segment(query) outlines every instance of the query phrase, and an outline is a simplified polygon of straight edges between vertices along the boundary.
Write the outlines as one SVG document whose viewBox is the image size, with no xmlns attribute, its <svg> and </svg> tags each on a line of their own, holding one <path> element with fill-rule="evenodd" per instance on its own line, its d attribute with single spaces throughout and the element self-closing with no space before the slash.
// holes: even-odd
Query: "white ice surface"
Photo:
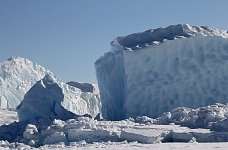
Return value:
<svg viewBox="0 0 228 150">
<path fill-rule="evenodd" d="M 171 143 L 153 144 L 144 144 L 138 143 L 132 142 L 134 143 L 98 143 L 85 145 L 78 147 L 67 147 L 69 148 L 64 147 L 64 149 L 71 150 L 95 150 L 93 149 L 100 150 L 142 150 L 154 149 L 157 150 L 218 150 L 216 149 L 223 150 L 227 150 L 228 148 L 228 143 Z M 53 146 L 53 148 L 50 147 L 45 149 L 55 149 L 58 150 L 62 149 L 60 145 L 59 149 L 58 146 Z M 45 147 L 43 148 L 44 150 L 45 148 Z"/>
<path fill-rule="evenodd" d="M 135 142 L 130 143 L 122 142 L 113 142 L 101 143 L 87 144 L 82 141 L 81 142 L 77 142 L 72 146 L 66 146 L 62 143 L 53 145 L 46 145 L 42 147 L 37 149 L 47 150 L 51 149 L 60 150 L 64 149 L 69 150 L 146 150 L 150 149 L 161 150 L 211 150 L 227 150 L 228 148 L 228 143 L 168 143 L 148 144 L 143 144 Z M 2 150 L 17 149 L 30 149 L 32 148 L 23 144 L 10 144 L 4 141 L 0 141 L 0 147 Z"/>
</svg>

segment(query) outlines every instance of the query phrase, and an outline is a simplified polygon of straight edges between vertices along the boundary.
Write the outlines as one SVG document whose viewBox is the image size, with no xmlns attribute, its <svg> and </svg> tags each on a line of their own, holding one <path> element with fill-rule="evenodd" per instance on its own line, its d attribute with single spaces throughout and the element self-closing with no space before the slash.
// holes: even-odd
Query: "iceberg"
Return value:
<svg viewBox="0 0 228 150">
<path fill-rule="evenodd" d="M 39 81 L 25 94 L 24 98 L 21 103 L 17 106 L 17 110 L 20 121 L 28 122 L 41 119 L 51 119 L 51 120 L 55 119 L 68 120 L 66 119 L 76 118 L 80 115 L 85 115 L 95 117 L 100 111 L 100 105 L 101 107 L 99 96 L 95 94 L 87 92 L 83 92 L 79 89 L 75 87 L 70 86 L 64 83 L 57 80 L 51 75 L 47 74 L 43 79 Z"/>
<path fill-rule="evenodd" d="M 200 107 L 217 103 L 227 104 L 228 100 L 228 40 L 228 31 L 205 26 L 193 26 L 186 24 L 178 24 L 164 28 L 152 29 L 141 33 L 137 33 L 122 37 L 118 37 L 111 42 L 111 50 L 98 59 L 95 63 L 96 74 L 102 103 L 102 114 L 105 119 L 112 120 L 120 120 L 125 118 L 141 116 L 157 117 L 162 115 L 163 113 L 171 110 L 176 107 L 189 107 L 193 108 Z"/>
<path fill-rule="evenodd" d="M 5 61 L 0 63 L 0 107 L 1 109 L 10 108 L 16 108 L 19 104 L 23 98 L 24 96 L 28 91 L 37 81 L 41 79 L 47 74 L 51 74 L 54 75 L 48 70 L 41 66 L 36 63 L 34 63 L 27 59 L 19 57 L 10 57 L 9 59 Z"/>
</svg>

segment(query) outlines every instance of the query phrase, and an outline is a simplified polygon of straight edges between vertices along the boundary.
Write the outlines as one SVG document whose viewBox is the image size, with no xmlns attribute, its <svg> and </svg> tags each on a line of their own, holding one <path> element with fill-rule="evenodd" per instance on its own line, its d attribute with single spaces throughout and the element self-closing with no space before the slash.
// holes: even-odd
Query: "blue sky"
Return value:
<svg viewBox="0 0 228 150">
<path fill-rule="evenodd" d="M 94 67 L 94 61 L 110 49 L 109 43 L 116 37 L 159 27 L 165 27 L 172 24 L 187 23 L 194 25 L 204 25 L 213 26 L 222 29 L 228 29 L 228 17 L 227 12 L 228 0 L 170 0 L 122 0 L 0 0 L 0 62 L 11 56 L 19 56 L 27 58 L 49 69 L 65 81 L 71 80 L 85 82 L 91 82 L 96 83 L 96 79 Z"/>
</svg>

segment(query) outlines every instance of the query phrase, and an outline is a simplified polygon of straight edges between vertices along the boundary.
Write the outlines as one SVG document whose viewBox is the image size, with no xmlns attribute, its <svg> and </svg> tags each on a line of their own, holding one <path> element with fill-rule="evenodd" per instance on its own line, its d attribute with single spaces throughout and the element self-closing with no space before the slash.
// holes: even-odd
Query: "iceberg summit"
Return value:
<svg viewBox="0 0 228 150">
<path fill-rule="evenodd" d="M 165 28 L 152 29 L 141 33 L 136 33 L 123 37 L 118 37 L 111 42 L 111 50 L 106 53 L 95 62 L 96 74 L 98 82 L 102 104 L 102 114 L 105 119 L 112 120 L 120 120 L 125 118 L 141 116 L 145 115 L 151 117 L 157 117 L 170 110 L 176 107 L 189 107 L 194 108 L 209 105 L 216 103 L 228 104 L 228 31 L 205 26 L 193 26 L 186 24 L 170 25 Z"/>
</svg>

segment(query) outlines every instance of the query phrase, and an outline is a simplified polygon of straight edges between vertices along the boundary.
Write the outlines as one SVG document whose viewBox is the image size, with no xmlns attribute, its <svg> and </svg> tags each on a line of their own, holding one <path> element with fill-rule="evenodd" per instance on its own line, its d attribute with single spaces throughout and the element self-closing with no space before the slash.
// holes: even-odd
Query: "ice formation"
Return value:
<svg viewBox="0 0 228 150">
<path fill-rule="evenodd" d="M 101 96 L 102 106 L 102 111 L 104 118 L 112 120 L 118 120 L 130 117 L 135 117 L 144 115 L 152 117 L 158 117 L 164 112 L 169 111 L 173 108 L 181 106 L 194 107 L 204 106 L 218 102 L 223 103 L 228 103 L 228 52 L 228 32 L 214 28 L 203 26 L 191 26 L 187 24 L 171 25 L 166 28 L 160 28 L 146 31 L 141 33 L 137 33 L 123 37 L 116 38 L 111 44 L 111 51 L 107 53 L 95 62 L 96 73 Z"/>
<path fill-rule="evenodd" d="M 28 59 L 17 57 L 12 57 L 5 61 L 1 63 L 0 64 L 0 107 L 1 109 L 6 108 L 16 108 L 23 98 L 25 94 L 37 81 L 41 79 L 48 73 L 48 74 L 52 74 L 50 71 L 39 65 L 28 60 Z"/>
<path fill-rule="evenodd" d="M 68 85 L 57 80 L 50 75 L 46 75 L 43 79 L 37 82 L 26 94 L 22 102 L 18 105 L 17 109 L 19 116 L 19 121 L 28 121 L 42 119 L 59 119 L 66 120 L 71 118 L 75 118 L 79 115 L 83 115 L 87 114 L 95 117 L 100 111 L 100 105 L 101 107 L 99 96 L 95 94 L 87 92 L 83 92 L 79 89 Z"/>
</svg>

